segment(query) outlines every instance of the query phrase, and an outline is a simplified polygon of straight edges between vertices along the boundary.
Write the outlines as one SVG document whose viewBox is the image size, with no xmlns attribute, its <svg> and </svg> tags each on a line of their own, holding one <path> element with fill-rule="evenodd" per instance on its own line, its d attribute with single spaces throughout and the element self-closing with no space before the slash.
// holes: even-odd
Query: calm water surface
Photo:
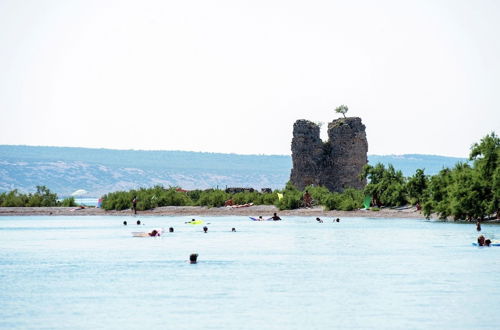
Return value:
<svg viewBox="0 0 500 330">
<path fill-rule="evenodd" d="M 436 223 L 422 220 L 351 218 L 333 224 L 331 218 L 321 224 L 315 222 L 313 217 L 287 217 L 282 222 L 252 222 L 246 217 L 197 217 L 210 223 L 208 234 L 203 233 L 202 226 L 183 224 L 192 217 L 1 217 L 0 222 L 0 327 L 7 329 L 96 329 L 101 328 L 124 329 L 150 328 L 173 329 L 417 329 L 436 328 L 455 329 L 500 328 L 500 247 L 479 248 L 470 245 L 478 237 L 473 224 Z M 175 232 L 154 238 L 133 238 L 130 232 L 175 227 Z M 500 226 L 482 225 L 485 236 L 500 239 Z M 199 253 L 199 263 L 193 266 L 186 261 L 192 252 Z M 146 226 L 133 225 L 139 218 Z M 122 220 L 128 220 L 129 226 L 122 226 Z"/>
</svg>

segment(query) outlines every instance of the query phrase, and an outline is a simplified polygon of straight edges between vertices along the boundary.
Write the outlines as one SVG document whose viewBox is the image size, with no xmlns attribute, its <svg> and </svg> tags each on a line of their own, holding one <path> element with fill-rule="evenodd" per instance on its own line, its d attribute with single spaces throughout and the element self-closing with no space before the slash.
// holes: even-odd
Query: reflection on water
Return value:
<svg viewBox="0 0 500 330">
<path fill-rule="evenodd" d="M 314 218 L 290 217 L 280 222 L 254 222 L 245 217 L 203 217 L 210 224 L 208 233 L 203 233 L 202 226 L 183 224 L 192 217 L 139 217 L 145 225 L 122 225 L 123 219 L 135 224 L 135 218 L 115 217 L 0 217 L 0 327 L 9 329 L 42 328 L 86 329 L 93 328 L 242 329 L 421 328 L 465 328 L 496 327 L 500 322 L 500 301 L 496 298 L 500 292 L 498 281 L 500 248 L 477 248 L 470 246 L 477 236 L 474 224 L 434 223 L 422 220 L 345 218 L 339 223 L 317 223 Z M 161 237 L 132 238 L 132 231 L 146 231 L 160 227 L 167 229 Z M 486 224 L 482 228 L 489 237 L 500 236 L 500 227 Z M 187 261 L 191 253 L 199 253 L 198 264 L 192 265 Z M 170 226 L 176 228 L 172 234 L 167 231 Z"/>
</svg>

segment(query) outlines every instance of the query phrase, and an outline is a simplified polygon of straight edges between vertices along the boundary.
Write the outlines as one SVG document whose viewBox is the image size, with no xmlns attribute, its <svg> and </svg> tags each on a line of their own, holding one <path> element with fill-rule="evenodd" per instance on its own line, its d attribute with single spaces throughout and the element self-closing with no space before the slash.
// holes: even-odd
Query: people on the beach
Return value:
<svg viewBox="0 0 500 330">
<path fill-rule="evenodd" d="M 127 226 L 127 221 L 123 221 L 123 225 L 126 226 Z"/>
<path fill-rule="evenodd" d="M 134 212 L 134 214 L 137 214 L 137 199 L 135 196 L 132 201 L 132 208 Z"/>
<path fill-rule="evenodd" d="M 272 217 L 270 218 L 275 221 L 282 220 L 277 214 L 278 213 L 274 213 Z"/>
<path fill-rule="evenodd" d="M 480 221 L 477 221 L 476 224 L 476 229 L 479 233 L 481 230 L 481 226 Z"/>
<path fill-rule="evenodd" d="M 169 230 L 169 232 L 172 232 L 170 233 L 174 232 L 174 228 L 172 227 L 170 227 Z"/>
<path fill-rule="evenodd" d="M 153 230 L 149 233 L 147 234 L 152 237 L 159 236 L 160 236 L 160 232 L 155 229 Z"/>
<path fill-rule="evenodd" d="M 317 222 L 322 223 L 323 223 L 323 220 L 318 217 L 316 219 Z"/>
<path fill-rule="evenodd" d="M 191 253 L 189 260 L 190 258 L 190 262 L 191 264 L 195 264 L 197 263 L 197 259 L 198 255 L 197 253 L 193 253 L 192 255 Z"/>
<path fill-rule="evenodd" d="M 312 207 L 312 197 L 309 193 L 308 190 L 306 190 L 303 196 L 303 199 L 304 207 L 308 208 Z"/>
<path fill-rule="evenodd" d="M 208 228 L 209 227 L 205 226 L 204 225 L 203 230 L 206 234 L 208 230 Z"/>
<path fill-rule="evenodd" d="M 229 199 L 225 201 L 224 206 L 233 206 L 233 202 L 232 199 Z"/>
</svg>

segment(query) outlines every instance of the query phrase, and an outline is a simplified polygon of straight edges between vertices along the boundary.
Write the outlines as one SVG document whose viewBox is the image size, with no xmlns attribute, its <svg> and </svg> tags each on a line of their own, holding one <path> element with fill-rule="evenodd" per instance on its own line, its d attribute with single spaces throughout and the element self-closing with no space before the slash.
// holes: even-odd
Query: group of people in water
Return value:
<svg viewBox="0 0 500 330">
<path fill-rule="evenodd" d="M 316 221 L 319 223 L 323 223 L 324 221 L 318 217 L 317 216 Z M 340 219 L 338 218 L 334 219 L 333 220 L 334 224 L 336 222 L 340 222 Z"/>
<path fill-rule="evenodd" d="M 487 238 L 484 237 L 484 235 L 480 235 L 479 237 L 478 235 L 477 242 L 478 246 L 487 246 L 487 247 L 491 246 L 491 239 Z M 482 229 L 481 226 L 480 221 L 477 221 L 476 224 L 476 229 L 479 233 Z"/>
</svg>

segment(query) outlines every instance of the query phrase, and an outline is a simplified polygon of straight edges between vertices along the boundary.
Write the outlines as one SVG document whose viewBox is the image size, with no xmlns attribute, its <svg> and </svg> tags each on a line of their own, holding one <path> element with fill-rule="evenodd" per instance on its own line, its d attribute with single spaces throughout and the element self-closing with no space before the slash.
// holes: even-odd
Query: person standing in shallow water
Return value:
<svg viewBox="0 0 500 330">
<path fill-rule="evenodd" d="M 282 220 L 277 214 L 278 213 L 274 213 L 272 217 L 270 218 L 275 221 Z"/>
<path fill-rule="evenodd" d="M 303 199 L 304 207 L 309 208 L 313 207 L 312 206 L 312 197 L 307 190 L 306 190 L 303 196 Z"/>
<path fill-rule="evenodd" d="M 480 232 L 481 230 L 481 226 L 480 221 L 477 221 L 476 226 L 477 231 Z"/>
<path fill-rule="evenodd" d="M 137 199 L 135 196 L 132 201 L 132 208 L 134 212 L 134 214 L 137 214 Z"/>
</svg>

